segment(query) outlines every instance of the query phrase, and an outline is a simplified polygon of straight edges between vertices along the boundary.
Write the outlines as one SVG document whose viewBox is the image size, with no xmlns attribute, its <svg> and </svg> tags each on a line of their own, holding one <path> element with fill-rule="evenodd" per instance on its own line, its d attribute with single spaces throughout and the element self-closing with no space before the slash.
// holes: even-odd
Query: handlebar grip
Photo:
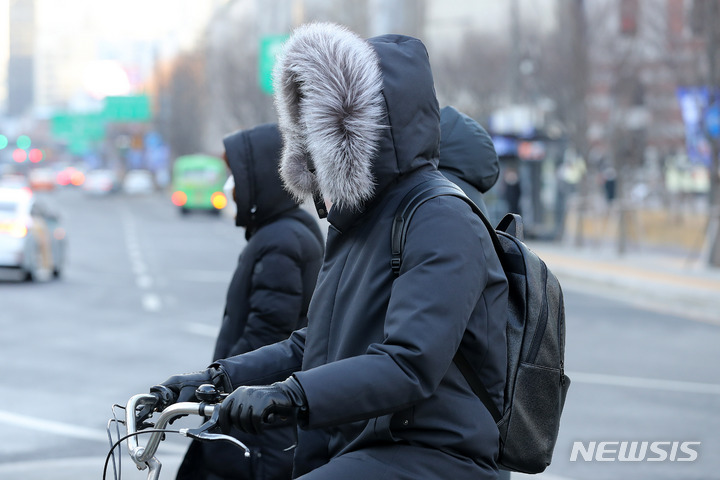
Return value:
<svg viewBox="0 0 720 480">
<path fill-rule="evenodd" d="M 163 385 L 156 385 L 150 388 L 150 393 L 154 394 L 158 399 L 160 410 L 161 410 L 177 401 L 178 395 L 171 389 Z"/>
</svg>

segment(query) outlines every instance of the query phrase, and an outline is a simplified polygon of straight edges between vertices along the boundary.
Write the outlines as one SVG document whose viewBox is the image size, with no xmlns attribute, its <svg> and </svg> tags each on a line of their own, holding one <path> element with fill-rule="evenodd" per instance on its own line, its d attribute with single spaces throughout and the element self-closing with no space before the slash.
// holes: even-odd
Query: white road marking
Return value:
<svg viewBox="0 0 720 480">
<path fill-rule="evenodd" d="M 233 272 L 229 271 L 203 270 L 182 270 L 184 271 L 179 271 L 172 274 L 172 278 L 176 280 L 192 282 L 214 283 L 227 284 L 230 282 Z"/>
<path fill-rule="evenodd" d="M 109 444 L 109 439 L 106 431 L 50 420 L 42 419 L 5 411 L 0 411 L 0 423 L 2 423 L 26 429 L 36 430 L 46 433 L 85 440 L 101 441 Z M 163 443 L 161 448 L 165 451 L 171 451 L 178 452 L 185 451 L 186 447 L 167 443 Z M 113 441 L 117 440 L 117 433 L 113 428 Z"/>
<path fill-rule="evenodd" d="M 98 470 L 102 471 L 105 458 L 96 457 L 74 457 L 57 459 L 33 460 L 0 464 L 0 478 L 6 478 L 10 474 L 25 474 L 24 477 L 17 477 L 13 478 L 24 478 L 30 473 L 47 472 L 48 476 L 43 478 L 56 478 L 59 470 L 65 475 L 61 478 L 70 478 L 67 470 L 78 475 L 92 472 L 93 476 L 84 478 L 95 478 Z M 160 456 L 163 474 L 170 471 L 176 471 L 182 460 L 186 448 L 168 448 L 161 444 L 161 450 L 170 450 L 175 454 Z M 122 468 L 124 473 L 126 468 L 136 470 L 134 464 L 123 448 Z M 108 478 L 112 478 L 112 461 L 108 467 Z M 171 475 L 163 478 L 172 478 Z M 74 472 L 79 469 L 82 472 Z"/>
<path fill-rule="evenodd" d="M 138 275 L 136 278 L 136 283 L 139 288 L 146 289 L 150 288 L 153 284 L 153 280 L 151 276 L 143 274 L 142 275 Z"/>
<path fill-rule="evenodd" d="M 217 327 L 199 323 L 186 322 L 184 325 L 184 328 L 187 332 L 207 337 L 216 338 L 219 332 L 219 328 Z"/>
<path fill-rule="evenodd" d="M 150 312 L 154 312 L 159 311 L 162 307 L 162 303 L 160 297 L 155 294 L 149 293 L 142 296 L 142 305 L 145 310 Z"/>
<path fill-rule="evenodd" d="M 0 423 L 8 424 L 24 428 L 32 429 L 64 436 L 89 440 L 96 440 L 109 441 L 106 432 L 70 424 L 49 420 L 45 420 L 9 412 L 4 411 L 0 411 Z"/>
<path fill-rule="evenodd" d="M 580 372 L 566 372 L 572 382 L 606 385 L 635 388 L 639 388 L 671 391 L 720 395 L 720 385 L 715 384 L 644 378 Z"/>
<path fill-rule="evenodd" d="M 142 254 L 137 237 L 137 231 L 134 219 L 128 211 L 124 211 L 122 217 L 123 224 L 125 229 L 125 239 L 127 252 L 131 262 L 131 268 L 135 276 L 136 285 L 141 289 L 146 290 L 150 289 L 154 284 L 153 278 L 148 271 L 148 267 L 142 258 Z M 144 293 L 141 299 L 143 309 L 150 312 L 158 312 L 162 307 L 162 303 L 160 298 L 157 294 L 151 293 Z"/>
</svg>

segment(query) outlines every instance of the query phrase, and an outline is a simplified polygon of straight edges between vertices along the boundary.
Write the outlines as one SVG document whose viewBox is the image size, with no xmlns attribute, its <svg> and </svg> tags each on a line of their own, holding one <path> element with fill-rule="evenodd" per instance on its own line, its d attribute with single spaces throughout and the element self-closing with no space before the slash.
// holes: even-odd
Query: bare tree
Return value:
<svg viewBox="0 0 720 480">
<path fill-rule="evenodd" d="M 509 46 L 501 42 L 497 37 L 470 32 L 465 35 L 457 52 L 447 52 L 431 59 L 438 98 L 442 105 L 452 105 L 485 124 L 494 110 L 507 103 L 510 94 L 508 86 L 506 69 Z"/>
<path fill-rule="evenodd" d="M 277 121 L 271 94 L 261 90 L 260 83 L 259 58 L 263 31 L 258 28 L 256 1 L 244 0 L 229 3 L 217 13 L 208 27 L 202 49 L 206 62 L 206 92 L 210 108 L 204 131 L 207 148 L 221 151 L 222 147 L 221 138 L 234 130 L 250 128 L 259 124 Z"/>
<path fill-rule="evenodd" d="M 161 75 L 161 79 L 159 83 L 159 109 L 157 120 L 158 127 L 162 135 L 168 142 L 171 152 L 172 158 L 182 155 L 196 153 L 202 151 L 202 130 L 201 126 L 205 120 L 206 100 L 204 93 L 205 78 L 203 68 L 203 59 L 201 55 L 192 52 L 183 54 L 176 58 L 166 73 Z"/>
</svg>

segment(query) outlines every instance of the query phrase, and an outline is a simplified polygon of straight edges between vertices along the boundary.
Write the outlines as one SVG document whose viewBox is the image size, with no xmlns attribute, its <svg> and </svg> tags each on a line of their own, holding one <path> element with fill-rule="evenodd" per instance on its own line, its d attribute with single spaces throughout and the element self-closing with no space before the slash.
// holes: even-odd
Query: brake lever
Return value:
<svg viewBox="0 0 720 480">
<path fill-rule="evenodd" d="M 185 428 L 179 430 L 180 434 L 187 437 L 203 441 L 212 441 L 223 440 L 234 444 L 244 450 L 244 455 L 247 459 L 251 456 L 250 449 L 243 443 L 234 437 L 220 433 L 213 433 L 213 430 L 219 429 L 218 421 L 220 412 L 219 406 L 216 406 L 209 420 L 208 420 L 198 427 L 193 429 Z M 201 406 L 201 412 L 203 409 L 201 404 Z"/>
</svg>

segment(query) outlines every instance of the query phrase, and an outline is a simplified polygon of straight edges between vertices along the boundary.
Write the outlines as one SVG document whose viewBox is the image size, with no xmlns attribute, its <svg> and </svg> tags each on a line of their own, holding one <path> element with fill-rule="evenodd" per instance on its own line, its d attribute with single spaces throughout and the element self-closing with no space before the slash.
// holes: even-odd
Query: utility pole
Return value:
<svg viewBox="0 0 720 480">
<path fill-rule="evenodd" d="M 513 104 L 519 104 L 521 91 L 520 78 L 520 24 L 518 0 L 511 0 L 510 12 L 511 32 L 511 39 L 512 55 L 510 68 L 511 80 L 511 97 Z"/>
<path fill-rule="evenodd" d="M 572 113 L 571 117 L 572 125 L 570 136 L 575 152 L 586 162 L 589 150 L 587 142 L 587 112 L 585 103 L 588 81 L 588 50 L 587 29 L 584 0 L 569 0 L 571 30 L 570 34 L 572 66 Z M 587 203 L 586 175 L 578 183 L 575 241 L 575 246 L 582 246 L 584 242 L 584 215 Z"/>
<path fill-rule="evenodd" d="M 709 202 L 708 243 L 709 249 L 708 262 L 711 266 L 720 267 L 720 169 L 718 158 L 720 151 L 720 140 L 717 133 L 707 131 L 710 147 L 710 164 L 709 169 L 710 183 Z M 720 85 L 718 70 L 718 54 L 720 39 L 720 0 L 705 1 L 704 8 L 706 43 L 706 50 L 708 61 L 708 108 L 716 109 L 720 103 L 720 96 L 718 92 Z"/>
</svg>

